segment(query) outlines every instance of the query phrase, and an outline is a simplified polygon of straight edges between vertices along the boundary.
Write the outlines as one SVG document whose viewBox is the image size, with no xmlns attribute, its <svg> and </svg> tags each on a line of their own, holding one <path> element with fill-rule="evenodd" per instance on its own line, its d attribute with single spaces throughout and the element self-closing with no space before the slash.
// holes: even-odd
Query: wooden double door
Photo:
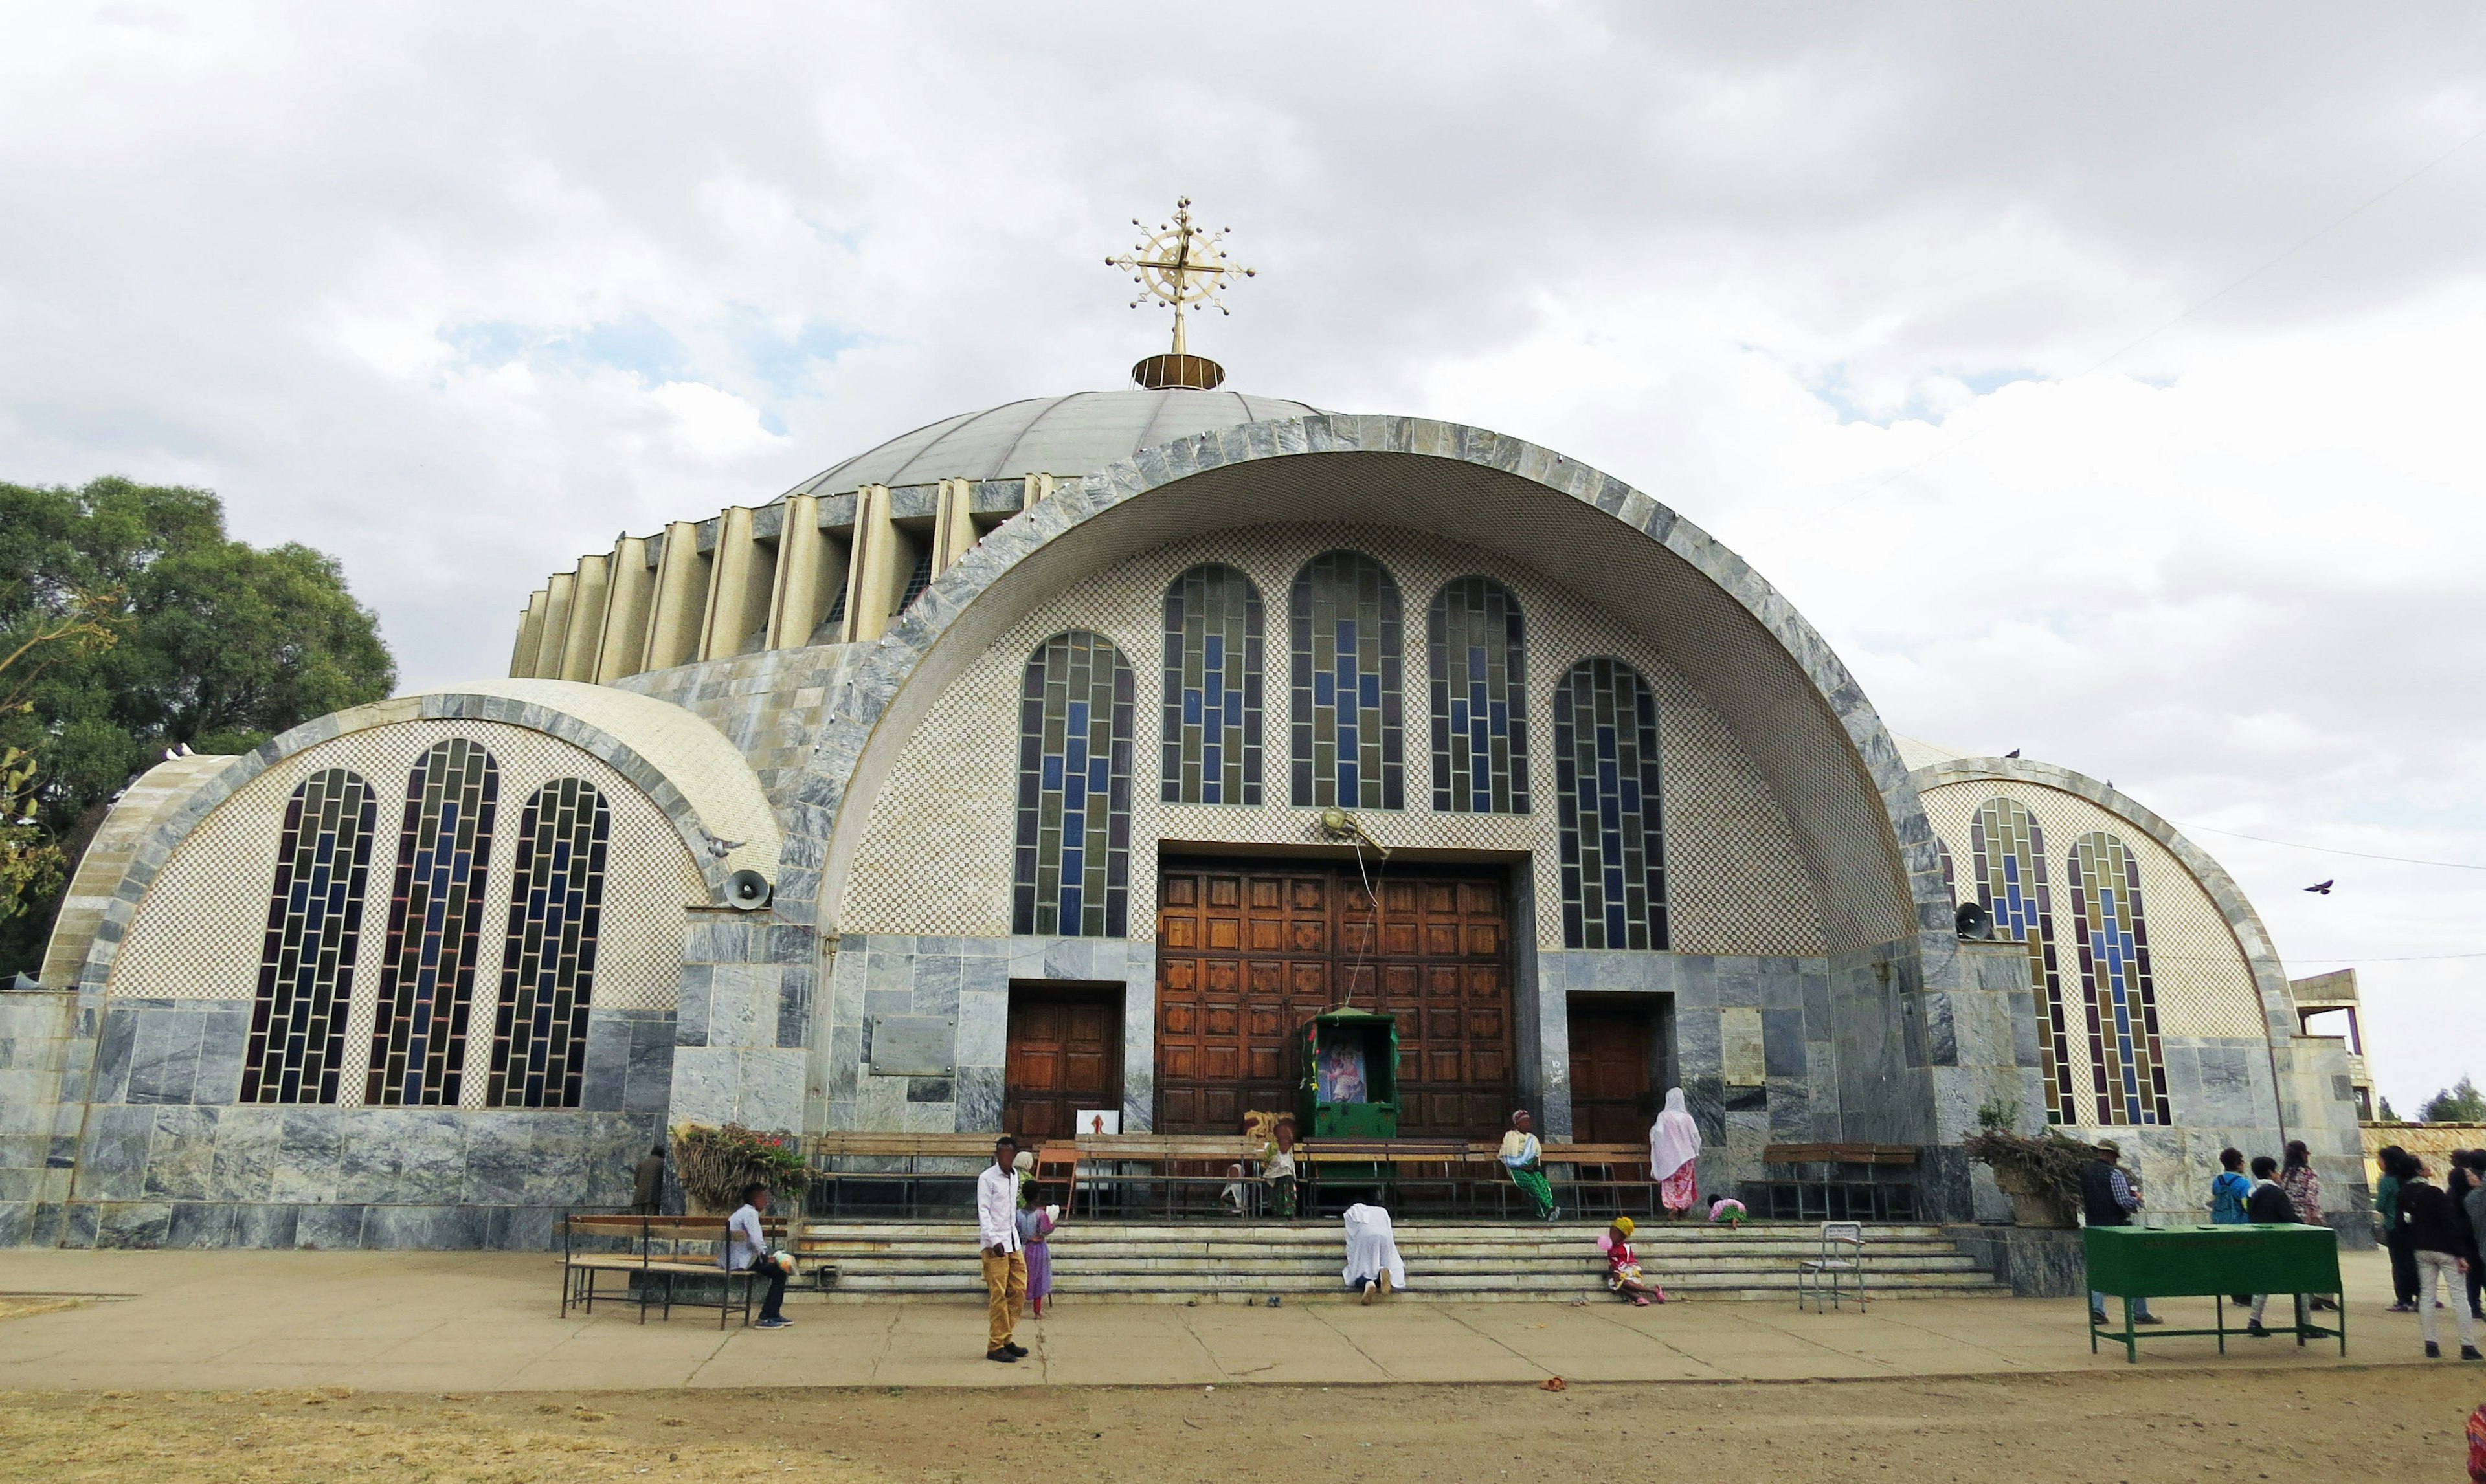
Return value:
<svg viewBox="0 0 2486 1484">
<path fill-rule="evenodd" d="M 1370 894 L 1355 866 L 1285 861 L 1170 861 L 1162 863 L 1158 895 L 1157 1128 L 1168 1133 L 1226 1133 L 1239 1130 L 1245 1111 L 1296 1109 L 1292 1040 L 1305 1021 L 1344 1002 L 1396 1016 L 1402 1136 L 1493 1138 L 1505 1124 L 1517 1091 L 1507 878 L 1499 869 L 1374 869 Z"/>
</svg>

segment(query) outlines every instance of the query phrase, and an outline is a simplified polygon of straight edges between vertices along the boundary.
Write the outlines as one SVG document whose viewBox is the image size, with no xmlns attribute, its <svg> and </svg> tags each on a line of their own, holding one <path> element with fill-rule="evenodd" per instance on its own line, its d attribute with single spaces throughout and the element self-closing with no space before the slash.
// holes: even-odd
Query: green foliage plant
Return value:
<svg viewBox="0 0 2486 1484">
<path fill-rule="evenodd" d="M 798 1141 L 792 1135 L 761 1133 L 738 1124 L 708 1126 L 684 1122 L 671 1130 L 677 1175 L 689 1198 L 710 1210 L 727 1211 L 739 1204 L 742 1191 L 753 1182 L 765 1184 L 778 1195 L 798 1196 L 809 1183 L 809 1169 Z"/>
<path fill-rule="evenodd" d="M 2441 1090 L 2420 1108 L 2419 1120 L 2425 1123 L 2486 1123 L 2486 1095 L 2475 1086 L 2471 1077 L 2464 1075 L 2452 1086 Z"/>
<path fill-rule="evenodd" d="M 8 773 L 34 764 L 12 794 L 5 829 L 33 832 L 61 854 L 53 869 L 21 880 L 15 912 L 0 915 L 0 976 L 36 966 L 56 903 L 62 866 L 71 866 L 114 797 L 171 750 L 238 755 L 313 717 L 383 699 L 398 679 L 374 614 L 351 597 L 336 560 L 298 543 L 261 549 L 228 537 L 219 498 L 207 490 L 99 478 L 80 487 L 0 484 L 0 656 L 31 645 L 21 689 L 0 690 L 0 755 L 15 750 Z M 108 632 L 109 642 L 43 640 L 65 622 Z"/>
</svg>

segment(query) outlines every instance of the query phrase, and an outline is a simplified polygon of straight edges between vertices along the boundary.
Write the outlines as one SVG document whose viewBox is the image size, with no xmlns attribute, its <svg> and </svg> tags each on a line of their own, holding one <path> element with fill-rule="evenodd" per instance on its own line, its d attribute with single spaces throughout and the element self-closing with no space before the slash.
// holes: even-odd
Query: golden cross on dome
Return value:
<svg viewBox="0 0 2486 1484">
<path fill-rule="evenodd" d="M 1179 198 L 1174 219 L 1144 238 L 1130 253 L 1105 260 L 1107 265 L 1128 271 L 1144 291 L 1130 303 L 1136 309 L 1152 298 L 1174 308 L 1172 356 L 1149 357 L 1134 369 L 1135 379 L 1147 386 L 1213 386 L 1223 379 L 1223 369 L 1186 352 L 1184 312 L 1193 306 L 1230 314 L 1217 296 L 1236 278 L 1256 277 L 1256 270 L 1236 262 L 1227 252 L 1223 237 L 1231 228 L 1205 231 L 1195 224 L 1189 211 L 1190 199 Z M 1132 225 L 1148 231 L 1137 218 Z"/>
</svg>

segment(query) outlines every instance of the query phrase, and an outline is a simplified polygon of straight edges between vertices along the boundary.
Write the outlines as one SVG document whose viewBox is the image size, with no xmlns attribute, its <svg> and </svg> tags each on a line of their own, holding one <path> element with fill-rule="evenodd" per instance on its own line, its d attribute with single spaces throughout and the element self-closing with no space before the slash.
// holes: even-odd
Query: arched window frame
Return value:
<svg viewBox="0 0 2486 1484">
<path fill-rule="evenodd" d="M 1315 556 L 1302 567 L 1290 590 L 1290 802 L 1297 807 L 1396 810 L 1404 809 L 1403 684 L 1403 612 L 1399 587 L 1383 564 L 1362 553 L 1340 550 Z"/>
<path fill-rule="evenodd" d="M 373 1106 L 457 1106 L 460 1090 L 499 783 L 498 763 L 484 747 L 469 738 L 452 737 L 430 747 L 410 773 L 366 1089 L 366 1104 Z"/>
<path fill-rule="evenodd" d="M 1262 803 L 1264 644 L 1263 607 L 1257 589 L 1240 569 L 1218 563 L 1202 563 L 1184 572 L 1168 587 L 1164 598 L 1161 801 L 1175 804 L 1230 804 L 1256 807 Z"/>
<path fill-rule="evenodd" d="M 1427 630 L 1433 807 L 1438 812 L 1524 813 L 1531 812 L 1524 616 L 1516 595 L 1492 578 L 1469 574 L 1447 583 L 1429 605 Z"/>
<path fill-rule="evenodd" d="M 2066 862 L 2088 1025 L 2093 1078 L 2101 1123 L 2146 1125 L 2172 1123 L 2158 1021 L 2138 856 L 2118 836 L 2094 830 L 2076 838 Z"/>
<path fill-rule="evenodd" d="M 237 1101 L 246 1104 L 334 1104 L 337 1099 L 370 858 L 376 826 L 376 794 L 363 778 L 349 769 L 332 768 L 313 773 L 296 785 L 289 800 L 274 870 L 261 971 Z"/>
<path fill-rule="evenodd" d="M 517 839 L 485 1104 L 490 1107 L 574 1109 L 581 1106 L 611 820 L 611 807 L 599 788 L 583 779 L 564 778 L 545 783 L 526 803 Z"/>
<path fill-rule="evenodd" d="M 1635 669 L 1618 659 L 1592 656 L 1571 667 L 1554 693 L 1554 716 L 1564 943 L 1572 948 L 1662 950 L 1670 946 L 1663 834 L 1663 794 L 1655 692 Z"/>
<path fill-rule="evenodd" d="M 1977 898 L 1993 918 L 1996 934 L 2023 944 L 2028 953 L 2040 1053 L 2040 1066 L 2050 1123 L 2077 1122 L 2078 1111 L 2067 1017 L 2063 1005 L 2057 937 L 2042 826 L 2020 800 L 1999 796 L 1982 803 L 1972 819 L 1970 833 Z"/>
<path fill-rule="evenodd" d="M 1037 647 L 1023 672 L 1020 744 L 1020 783 L 1014 854 L 1013 934 L 1047 936 L 1127 937 L 1134 678 L 1130 668 L 1110 639 L 1076 629 L 1056 635 Z"/>
</svg>

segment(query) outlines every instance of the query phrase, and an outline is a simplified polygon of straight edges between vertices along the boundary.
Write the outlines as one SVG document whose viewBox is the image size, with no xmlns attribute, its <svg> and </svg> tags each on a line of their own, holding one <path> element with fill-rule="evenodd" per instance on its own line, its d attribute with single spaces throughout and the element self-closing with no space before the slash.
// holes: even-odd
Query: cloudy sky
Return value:
<svg viewBox="0 0 2486 1484">
<path fill-rule="evenodd" d="M 215 487 L 246 539 L 306 541 L 340 555 L 416 685 L 500 672 L 526 591 L 615 536 L 764 499 L 846 454 L 953 410 L 1115 383 L 1164 333 L 1100 261 L 1187 191 L 1259 272 L 1195 339 L 1241 390 L 1480 424 L 1557 447 L 1654 492 L 1752 558 L 1838 646 L 1894 728 L 1970 752 L 2023 750 L 2112 780 L 2196 832 L 2254 894 L 2295 974 L 2360 965 L 2383 1086 L 2401 1111 L 2486 1058 L 2486 873 L 2256 843 L 2237 835 L 2424 861 L 2486 864 L 2485 460 L 2486 12 L 2420 4 L 2373 21 L 2340 7 L 1029 6 L 179 5 L 0 6 L 0 480 L 77 481 L 105 472 Z"/>
</svg>

